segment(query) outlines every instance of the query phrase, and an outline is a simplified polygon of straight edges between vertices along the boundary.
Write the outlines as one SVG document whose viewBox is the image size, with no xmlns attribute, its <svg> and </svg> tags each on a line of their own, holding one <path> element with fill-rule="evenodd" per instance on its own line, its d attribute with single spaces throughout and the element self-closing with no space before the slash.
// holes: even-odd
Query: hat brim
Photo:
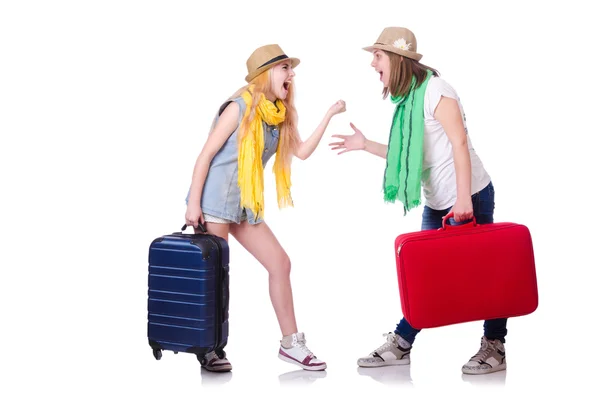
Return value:
<svg viewBox="0 0 600 397">
<path fill-rule="evenodd" d="M 299 65 L 300 61 L 298 58 L 288 57 L 290 58 L 285 58 L 269 64 L 261 67 L 250 73 L 245 77 L 245 79 L 248 83 L 254 79 L 256 77 L 265 71 L 279 64 L 287 61 L 291 61 L 292 70 L 293 69 Z"/>
<path fill-rule="evenodd" d="M 417 53 L 410 51 L 406 51 L 393 46 L 394 45 L 380 44 L 374 44 L 374 45 L 362 48 L 366 51 L 371 52 L 377 49 L 388 51 L 414 60 L 418 61 L 422 58 L 422 54 Z"/>
</svg>

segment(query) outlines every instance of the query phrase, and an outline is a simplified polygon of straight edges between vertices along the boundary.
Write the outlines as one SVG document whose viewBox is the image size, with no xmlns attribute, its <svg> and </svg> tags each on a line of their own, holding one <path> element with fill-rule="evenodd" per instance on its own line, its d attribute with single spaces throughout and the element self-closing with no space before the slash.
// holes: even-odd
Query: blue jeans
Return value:
<svg viewBox="0 0 600 397">
<path fill-rule="evenodd" d="M 493 223 L 493 214 L 495 206 L 494 198 L 495 194 L 493 184 L 490 182 L 484 189 L 472 195 L 473 213 L 477 223 L 482 224 Z M 422 230 L 427 230 L 442 228 L 442 218 L 449 213 L 451 208 L 440 210 L 435 210 L 425 205 L 422 218 Z M 507 333 L 507 319 L 491 319 L 484 322 L 484 335 L 489 339 L 500 339 L 504 344 Z M 412 327 L 405 318 L 402 318 L 395 331 L 400 336 L 407 341 L 412 344 L 420 330 Z M 456 225 L 457 224 L 453 219 L 449 219 L 450 224 Z"/>
</svg>

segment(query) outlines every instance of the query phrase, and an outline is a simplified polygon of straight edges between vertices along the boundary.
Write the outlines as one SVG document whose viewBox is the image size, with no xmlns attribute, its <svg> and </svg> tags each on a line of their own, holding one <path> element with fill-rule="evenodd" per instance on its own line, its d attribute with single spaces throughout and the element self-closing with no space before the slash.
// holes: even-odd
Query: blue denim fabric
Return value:
<svg viewBox="0 0 600 397">
<path fill-rule="evenodd" d="M 252 224 L 262 223 L 262 218 L 256 219 L 251 210 L 240 208 L 240 190 L 238 184 L 238 133 L 240 124 L 246 109 L 246 105 L 243 98 L 239 97 L 232 100 L 239 104 L 238 128 L 233 132 L 214 157 L 210 165 L 203 189 L 201 201 L 201 208 L 204 213 L 239 223 L 245 218 Z M 263 168 L 268 161 L 276 152 L 279 140 L 279 128 L 263 122 L 264 138 L 264 149 L 262 155 Z M 190 193 L 188 189 L 186 204 L 188 203 Z M 224 110 L 226 103 L 221 106 L 220 113 Z M 214 123 L 219 119 L 217 114 Z"/>
</svg>

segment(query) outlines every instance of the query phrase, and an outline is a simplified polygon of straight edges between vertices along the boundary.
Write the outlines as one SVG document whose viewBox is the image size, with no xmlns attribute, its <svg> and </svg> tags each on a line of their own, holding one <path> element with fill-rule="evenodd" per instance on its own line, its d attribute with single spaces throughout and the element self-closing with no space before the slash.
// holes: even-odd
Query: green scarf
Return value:
<svg viewBox="0 0 600 397">
<path fill-rule="evenodd" d="M 411 88 L 408 94 L 402 97 L 391 96 L 391 100 L 396 106 L 389 139 L 383 188 L 385 202 L 393 202 L 399 199 L 404 205 L 404 214 L 421 204 L 421 178 L 423 155 L 424 118 L 424 97 L 426 88 L 432 73 L 428 70 L 426 78 L 420 86 L 415 89 L 416 80 L 414 75 Z"/>
</svg>

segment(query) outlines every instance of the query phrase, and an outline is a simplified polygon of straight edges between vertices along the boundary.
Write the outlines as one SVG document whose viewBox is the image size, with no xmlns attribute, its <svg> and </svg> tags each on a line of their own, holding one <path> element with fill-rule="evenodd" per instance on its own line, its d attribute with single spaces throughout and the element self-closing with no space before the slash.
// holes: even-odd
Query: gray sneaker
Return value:
<svg viewBox="0 0 600 397">
<path fill-rule="evenodd" d="M 477 354 L 472 357 L 462 368 L 462 373 L 472 375 L 485 374 L 499 371 L 506 370 L 506 364 L 505 349 L 503 343 L 499 340 L 488 340 L 485 336 L 481 338 L 481 347 Z"/>
<path fill-rule="evenodd" d="M 378 367 L 394 365 L 405 365 L 410 364 L 410 351 L 412 348 L 411 344 L 395 333 L 389 333 L 382 335 L 386 337 L 386 342 L 367 356 L 358 359 L 357 364 L 361 367 Z"/>
<path fill-rule="evenodd" d="M 227 372 L 232 370 L 232 365 L 226 357 L 223 351 L 223 358 L 221 358 L 214 352 L 216 351 L 211 351 L 205 355 L 201 363 L 201 367 L 208 371 L 215 372 Z"/>
</svg>

